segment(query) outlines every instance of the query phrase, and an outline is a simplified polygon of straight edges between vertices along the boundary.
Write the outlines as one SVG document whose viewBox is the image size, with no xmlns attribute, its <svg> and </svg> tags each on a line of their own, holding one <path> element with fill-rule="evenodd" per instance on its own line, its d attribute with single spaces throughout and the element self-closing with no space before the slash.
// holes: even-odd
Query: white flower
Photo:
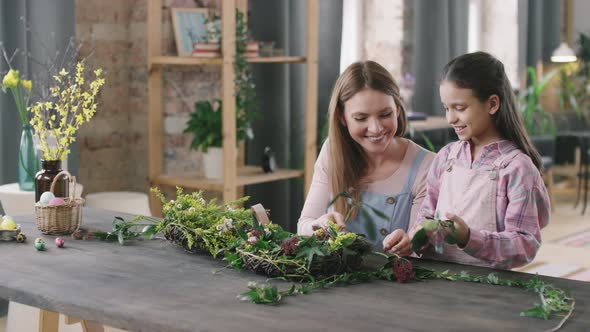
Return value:
<svg viewBox="0 0 590 332">
<path fill-rule="evenodd" d="M 182 206 L 181 204 L 177 204 L 176 206 L 179 210 L 180 208 L 181 210 Z"/>
<path fill-rule="evenodd" d="M 169 202 L 173 204 L 173 203 L 176 201 L 172 200 Z"/>
<path fill-rule="evenodd" d="M 195 207 L 190 207 L 189 210 L 189 212 L 195 212 L 196 211 Z"/>
<path fill-rule="evenodd" d="M 225 218 L 224 221 L 224 226 L 228 229 L 234 228 L 233 224 L 233 220 L 230 218 Z"/>
<path fill-rule="evenodd" d="M 247 242 L 252 245 L 256 244 L 258 242 L 258 238 L 254 236 L 252 236 L 248 238 Z"/>
<path fill-rule="evenodd" d="M 269 236 L 271 233 L 271 232 L 268 228 L 264 228 L 265 235 Z"/>
<path fill-rule="evenodd" d="M 200 204 L 204 206 L 206 205 L 206 201 L 202 198 L 200 198 Z"/>
</svg>

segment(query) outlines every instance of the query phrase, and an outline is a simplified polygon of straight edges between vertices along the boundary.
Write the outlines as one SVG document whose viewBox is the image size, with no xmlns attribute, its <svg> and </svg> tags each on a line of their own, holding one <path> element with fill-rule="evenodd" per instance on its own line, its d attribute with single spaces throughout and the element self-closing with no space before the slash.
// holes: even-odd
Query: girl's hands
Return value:
<svg viewBox="0 0 590 332">
<path fill-rule="evenodd" d="M 470 236 L 470 229 L 463 219 L 452 213 L 447 213 L 444 214 L 446 218 L 454 223 L 455 229 L 453 232 L 450 228 L 446 228 L 446 233 L 452 236 L 456 241 L 458 246 L 462 248 L 468 243 Z"/>
<path fill-rule="evenodd" d="M 412 253 L 411 249 L 411 245 L 409 237 L 405 231 L 401 229 L 397 229 L 388 235 L 387 235 L 383 241 L 383 248 L 384 252 L 388 253 L 395 254 L 402 256 L 408 256 Z"/>
</svg>

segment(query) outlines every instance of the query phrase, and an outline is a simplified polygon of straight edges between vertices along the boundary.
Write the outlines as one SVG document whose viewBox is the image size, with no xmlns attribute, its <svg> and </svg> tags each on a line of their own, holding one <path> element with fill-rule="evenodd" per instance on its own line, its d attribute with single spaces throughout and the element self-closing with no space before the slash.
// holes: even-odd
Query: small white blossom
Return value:
<svg viewBox="0 0 590 332">
<path fill-rule="evenodd" d="M 252 245 L 256 244 L 258 242 L 258 238 L 254 236 L 252 236 L 248 238 L 247 242 Z"/>
<path fill-rule="evenodd" d="M 195 207 L 190 207 L 189 210 L 189 212 L 195 212 L 196 211 Z"/>
<path fill-rule="evenodd" d="M 204 206 L 206 205 L 206 201 L 202 198 L 200 198 L 200 204 Z"/>
<path fill-rule="evenodd" d="M 269 236 L 271 233 L 271 232 L 268 228 L 264 228 L 265 235 Z"/>
<path fill-rule="evenodd" d="M 177 204 L 176 206 L 179 210 L 180 208 L 181 210 L 182 206 L 181 204 Z"/>
</svg>

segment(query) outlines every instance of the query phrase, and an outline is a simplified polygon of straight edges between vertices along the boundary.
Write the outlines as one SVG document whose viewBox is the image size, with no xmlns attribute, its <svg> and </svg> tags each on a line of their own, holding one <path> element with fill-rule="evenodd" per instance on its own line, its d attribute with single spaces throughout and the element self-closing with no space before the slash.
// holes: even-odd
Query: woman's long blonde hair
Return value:
<svg viewBox="0 0 590 332">
<path fill-rule="evenodd" d="M 359 202 L 360 194 L 359 181 L 367 173 L 368 163 L 366 155 L 362 147 L 352 139 L 347 128 L 340 122 L 343 116 L 345 103 L 361 90 L 368 88 L 382 92 L 393 97 L 398 113 L 398 127 L 394 136 L 404 136 L 407 129 L 407 121 L 405 109 L 400 96 L 399 88 L 391 74 L 385 68 L 373 61 L 363 61 L 351 64 L 340 76 L 335 84 L 329 104 L 329 135 L 328 133 L 330 151 L 329 158 L 329 171 L 331 183 L 331 189 L 333 197 L 343 192 L 347 192 L 353 196 L 353 202 Z M 348 217 L 354 217 L 358 211 L 356 211 L 356 204 L 347 204 L 347 199 L 338 199 L 334 204 L 334 210 Z"/>
</svg>

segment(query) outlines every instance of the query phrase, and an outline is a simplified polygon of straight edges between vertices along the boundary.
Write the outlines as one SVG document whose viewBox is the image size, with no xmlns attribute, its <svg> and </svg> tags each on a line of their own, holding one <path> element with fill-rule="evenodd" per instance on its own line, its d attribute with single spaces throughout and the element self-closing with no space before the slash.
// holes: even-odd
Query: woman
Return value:
<svg viewBox="0 0 590 332">
<path fill-rule="evenodd" d="M 410 255 L 410 242 L 406 233 L 410 220 L 414 220 L 426 192 L 425 183 L 426 175 L 434 155 L 403 136 L 408 126 L 404 107 L 400 97 L 399 88 L 390 73 L 375 61 L 353 63 L 339 77 L 333 90 L 329 108 L 329 137 L 322 147 L 317 161 L 311 186 L 298 223 L 298 234 L 311 235 L 315 229 L 323 227 L 331 220 L 353 232 L 364 234 L 374 244 L 375 249 L 402 255 Z M 343 192 L 349 193 L 353 199 L 338 199 L 328 208 L 331 199 Z"/>
</svg>

